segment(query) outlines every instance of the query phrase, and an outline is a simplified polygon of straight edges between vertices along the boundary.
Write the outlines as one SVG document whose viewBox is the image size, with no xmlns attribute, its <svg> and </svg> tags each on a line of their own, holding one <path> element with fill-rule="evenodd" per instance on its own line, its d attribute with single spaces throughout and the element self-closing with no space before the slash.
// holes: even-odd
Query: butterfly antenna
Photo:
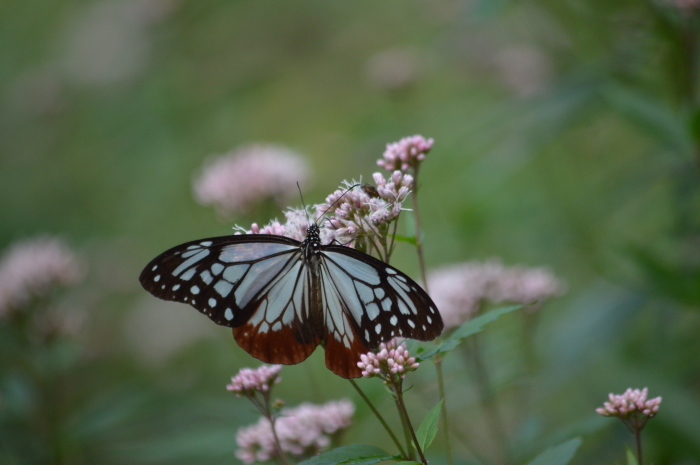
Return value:
<svg viewBox="0 0 700 465">
<path fill-rule="evenodd" d="M 309 224 L 311 223 L 310 220 L 307 208 L 303 199 L 303 197 L 302 192 L 298 181 L 296 184 L 299 192 L 303 208 L 307 217 L 307 222 L 308 220 Z"/>
<path fill-rule="evenodd" d="M 330 218 L 325 217 L 326 213 L 334 207 L 346 194 L 356 187 L 361 185 L 360 183 L 356 183 L 351 186 L 349 186 L 343 194 L 330 205 L 325 209 L 323 214 L 325 218 L 325 219 L 330 221 Z"/>
</svg>

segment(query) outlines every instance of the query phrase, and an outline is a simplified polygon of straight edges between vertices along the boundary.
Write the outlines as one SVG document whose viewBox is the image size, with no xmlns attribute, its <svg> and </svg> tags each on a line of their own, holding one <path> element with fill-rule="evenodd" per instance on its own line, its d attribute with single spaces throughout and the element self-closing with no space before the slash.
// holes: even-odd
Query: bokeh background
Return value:
<svg viewBox="0 0 700 465">
<path fill-rule="evenodd" d="M 490 326 L 484 336 L 485 357 L 513 450 L 513 463 L 524 463 L 545 447 L 578 435 L 584 442 L 572 464 L 620 463 L 631 437 L 620 422 L 594 413 L 610 393 L 648 385 L 651 396 L 663 395 L 662 411 L 644 430 L 647 459 L 656 464 L 700 464 L 700 117 L 698 99 L 699 3 L 691 0 L 470 0 L 400 1 L 26 0 L 0 2 L 0 248 L 46 234 L 60 237 L 78 255 L 84 274 L 80 283 L 58 291 L 41 305 L 60 308 L 71 322 L 59 338 L 17 337 L 16 320 L 4 319 L 0 336 L 0 462 L 4 464 L 120 464 L 235 463 L 235 430 L 258 419 L 250 406 L 223 388 L 240 367 L 259 364 L 237 347 L 228 332 L 184 305 L 158 301 L 140 288 L 137 277 L 145 263 L 167 248 L 191 239 L 229 234 L 235 222 L 244 226 L 283 215 L 268 208 L 226 219 L 194 200 L 191 183 L 208 157 L 251 142 L 278 143 L 305 155 L 314 174 L 302 189 L 306 203 L 319 203 L 345 179 L 369 178 L 386 144 L 417 132 L 436 141 L 421 170 L 421 209 L 428 267 L 496 257 L 509 265 L 545 266 L 568 284 L 568 292 L 539 309 L 532 403 L 525 418 L 509 416 L 520 377 L 520 317 L 511 315 Z M 318 352 L 306 363 L 284 369 L 276 394 L 289 405 L 349 397 L 357 403 L 355 422 L 342 441 L 387 445 L 386 437 L 347 382 L 328 373 Z M 448 404 L 456 413 L 453 441 L 457 463 L 495 463 L 474 384 L 457 355 L 447 359 Z M 409 402 L 417 419 L 437 402 L 433 368 L 427 363 L 415 376 Z M 419 268 L 412 247 L 401 243 L 393 263 L 415 277 Z M 392 403 L 378 381 L 361 384 L 388 413 Z M 431 455 L 436 464 L 445 461 L 439 438 Z M 475 443 L 481 448 L 479 462 L 468 448 Z M 37 321 L 24 321 L 23 331 L 31 331 Z"/>
</svg>

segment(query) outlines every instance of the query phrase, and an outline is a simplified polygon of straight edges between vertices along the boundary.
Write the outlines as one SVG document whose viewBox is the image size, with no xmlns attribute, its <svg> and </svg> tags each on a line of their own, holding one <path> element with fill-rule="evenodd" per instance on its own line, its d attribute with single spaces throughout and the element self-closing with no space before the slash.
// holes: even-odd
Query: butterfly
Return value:
<svg viewBox="0 0 700 465">
<path fill-rule="evenodd" d="M 296 364 L 308 358 L 319 344 L 324 345 L 326 366 L 337 375 L 346 378 L 361 377 L 361 372 L 357 365 L 361 355 L 396 337 L 431 340 L 441 334 L 443 323 L 437 308 L 427 293 L 409 277 L 395 268 L 363 252 L 338 244 L 321 245 L 318 225 L 310 224 L 304 242 L 281 236 L 260 234 L 234 235 L 197 240 L 177 246 L 163 253 L 150 262 L 138 278 L 145 289 L 158 298 L 189 304 L 218 324 L 231 327 L 237 344 L 253 356 L 267 363 L 282 364 Z"/>
</svg>

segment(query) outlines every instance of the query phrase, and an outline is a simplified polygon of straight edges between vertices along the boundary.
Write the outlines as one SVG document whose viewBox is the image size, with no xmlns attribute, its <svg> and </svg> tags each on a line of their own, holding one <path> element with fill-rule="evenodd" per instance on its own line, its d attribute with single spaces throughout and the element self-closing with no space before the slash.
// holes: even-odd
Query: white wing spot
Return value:
<svg viewBox="0 0 700 465">
<path fill-rule="evenodd" d="M 161 276 L 159 275 L 158 275 L 154 277 L 154 281 L 157 282 L 160 280 Z"/>
<path fill-rule="evenodd" d="M 422 325 L 422 328 L 425 332 L 426 330 L 426 326 L 424 325 Z"/>
<path fill-rule="evenodd" d="M 366 307 L 367 312 L 366 313 L 368 318 L 372 321 L 376 319 L 380 312 L 380 308 L 375 302 L 368 304 Z"/>
<path fill-rule="evenodd" d="M 272 326 L 272 330 L 275 331 L 279 331 L 282 327 L 282 323 L 278 321 Z"/>
<path fill-rule="evenodd" d="M 213 287 L 221 296 L 222 297 L 227 297 L 231 291 L 233 287 L 233 285 L 228 282 L 224 280 L 219 280 Z"/>
<path fill-rule="evenodd" d="M 380 300 L 385 296 L 385 292 L 384 289 L 380 288 L 376 288 L 374 291 L 376 298 Z"/>
<path fill-rule="evenodd" d="M 397 324 L 398 320 L 396 316 L 394 315 L 392 315 L 390 319 L 390 323 L 395 326 Z"/>
<path fill-rule="evenodd" d="M 195 306 L 196 302 L 193 298 L 192 303 L 193 306 L 194 304 Z"/>
<path fill-rule="evenodd" d="M 215 263 L 211 265 L 211 270 L 214 275 L 218 275 L 224 269 L 224 265 L 223 265 L 219 263 Z"/>
<path fill-rule="evenodd" d="M 415 324 L 412 319 L 407 319 L 408 324 L 412 327 L 410 328 L 415 328 Z"/>
<path fill-rule="evenodd" d="M 172 290 L 175 291 L 176 291 L 181 287 L 180 284 L 177 284 L 173 286 Z"/>
<path fill-rule="evenodd" d="M 184 301 L 187 301 L 188 299 L 188 297 L 184 297 Z"/>
<path fill-rule="evenodd" d="M 188 246 L 187 249 L 190 250 L 194 249 L 198 249 L 201 247 L 198 245 L 190 245 L 192 246 Z"/>
<path fill-rule="evenodd" d="M 224 315 L 226 319 L 227 320 L 229 321 L 233 319 L 233 313 L 231 309 L 232 308 L 227 308 Z"/>
<path fill-rule="evenodd" d="M 162 284 L 161 289 L 165 289 L 165 285 L 163 285 Z"/>
<path fill-rule="evenodd" d="M 194 285 L 195 286 L 192 286 L 190 290 L 191 292 L 192 293 L 196 295 L 197 294 L 199 294 L 200 290 L 198 286 Z"/>
<path fill-rule="evenodd" d="M 263 322 L 260 327 L 259 330 L 260 333 L 265 333 L 268 331 L 269 327 L 267 323 L 265 322 Z"/>
<path fill-rule="evenodd" d="M 201 246 L 208 247 L 212 245 L 212 241 L 205 241 L 200 243 Z"/>
<path fill-rule="evenodd" d="M 396 278 L 397 279 L 401 280 L 402 282 L 407 283 L 407 281 L 405 277 L 401 275 L 397 275 Z"/>
<path fill-rule="evenodd" d="M 208 270 L 204 270 L 201 274 L 200 272 L 200 277 L 208 286 L 213 280 L 213 278 L 211 274 Z"/>
<path fill-rule="evenodd" d="M 190 280 L 194 275 L 196 271 L 196 268 L 192 268 L 190 269 L 181 275 L 183 276 L 179 277 L 183 280 Z"/>
<path fill-rule="evenodd" d="M 394 269 L 390 268 L 386 268 L 387 273 L 393 275 L 397 274 L 397 273 Z"/>
<path fill-rule="evenodd" d="M 377 324 L 375 328 L 375 332 L 378 334 L 380 334 L 381 330 L 381 324 L 379 324 L 381 323 Z"/>
<path fill-rule="evenodd" d="M 368 341 L 369 341 L 369 334 L 368 330 L 365 330 L 365 340 Z"/>
<path fill-rule="evenodd" d="M 155 265 L 152 267 L 152 271 L 155 271 L 158 267 L 158 265 Z"/>
<path fill-rule="evenodd" d="M 432 322 L 432 318 L 429 316 L 426 317 L 426 318 L 429 324 L 433 323 Z"/>
<path fill-rule="evenodd" d="M 212 298 L 209 298 L 208 302 L 210 307 L 215 307 L 217 303 L 216 299 Z"/>
</svg>

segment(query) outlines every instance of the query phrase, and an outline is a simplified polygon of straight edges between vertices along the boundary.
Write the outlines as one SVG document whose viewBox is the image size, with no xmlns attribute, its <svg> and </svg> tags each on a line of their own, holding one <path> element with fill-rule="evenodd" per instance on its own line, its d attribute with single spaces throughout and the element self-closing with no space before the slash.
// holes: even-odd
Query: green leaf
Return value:
<svg viewBox="0 0 700 465">
<path fill-rule="evenodd" d="M 416 435 L 418 441 L 421 449 L 425 452 L 426 450 L 431 444 L 437 434 L 441 408 L 444 400 L 442 398 L 439 403 L 434 407 L 431 410 L 426 416 L 417 430 Z"/>
<path fill-rule="evenodd" d="M 444 341 L 439 345 L 426 349 L 415 356 L 417 361 L 424 361 L 439 353 L 445 353 L 450 351 L 457 347 L 464 339 L 483 330 L 486 325 L 498 319 L 503 315 L 514 311 L 524 307 L 526 305 L 516 305 L 496 309 L 482 315 L 466 322 L 456 330 Z"/>
<path fill-rule="evenodd" d="M 397 242 L 403 242 L 408 243 L 415 246 L 417 245 L 417 241 L 415 236 L 404 236 L 396 234 L 394 237 Z"/>
<path fill-rule="evenodd" d="M 393 459 L 399 457 L 390 454 L 380 448 L 370 445 L 355 444 L 337 448 L 323 452 L 318 455 L 299 463 L 299 465 L 335 465 L 339 464 L 356 465 L 370 465 L 387 460 Z"/>
<path fill-rule="evenodd" d="M 527 465 L 566 465 L 573 457 L 576 451 L 582 442 L 580 438 L 574 438 L 557 446 L 549 448 L 529 462 Z"/>
<path fill-rule="evenodd" d="M 626 445 L 626 453 L 627 465 L 638 465 L 637 459 L 636 458 L 631 450 Z"/>
<path fill-rule="evenodd" d="M 421 463 L 420 462 L 410 461 L 400 461 L 398 462 L 397 462 L 393 465 L 421 465 Z"/>
<path fill-rule="evenodd" d="M 620 85 L 609 85 L 603 89 L 602 94 L 611 107 L 625 116 L 648 134 L 670 147 L 688 154 L 692 147 L 689 132 L 684 125 L 682 120 L 677 116 L 661 101 L 648 94 Z"/>
</svg>

